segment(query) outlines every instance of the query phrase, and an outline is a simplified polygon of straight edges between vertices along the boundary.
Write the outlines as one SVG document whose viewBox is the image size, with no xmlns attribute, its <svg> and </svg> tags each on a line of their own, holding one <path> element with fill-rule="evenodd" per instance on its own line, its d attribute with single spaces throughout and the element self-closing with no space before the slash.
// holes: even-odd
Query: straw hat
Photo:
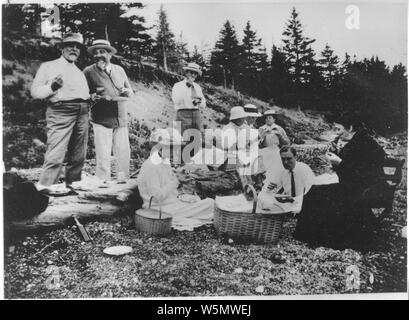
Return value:
<svg viewBox="0 0 409 320">
<path fill-rule="evenodd" d="M 233 120 L 245 118 L 247 118 L 249 115 L 245 112 L 243 107 L 239 106 L 234 106 L 236 107 L 232 107 L 230 113 L 230 121 Z"/>
<path fill-rule="evenodd" d="M 270 110 L 265 111 L 263 115 L 264 116 L 273 115 L 277 115 L 277 112 L 274 110 L 270 109 Z"/>
<path fill-rule="evenodd" d="M 261 117 L 261 115 L 258 111 L 257 107 L 255 105 L 251 104 L 246 104 L 244 107 L 245 112 L 251 117 Z"/>
<path fill-rule="evenodd" d="M 83 36 L 79 33 L 67 33 L 63 38 L 62 43 L 63 45 L 67 43 L 77 43 L 83 46 L 84 48 L 84 43 Z"/>
<path fill-rule="evenodd" d="M 195 63 L 188 63 L 188 65 L 182 68 L 184 69 L 182 70 L 195 72 L 200 76 L 202 75 L 202 73 L 201 69 L 199 65 Z"/>
<path fill-rule="evenodd" d="M 111 53 L 112 54 L 114 54 L 118 51 L 114 48 L 113 48 L 108 40 L 100 39 L 98 39 L 93 41 L 92 46 L 87 49 L 89 50 L 87 50 L 89 54 L 92 54 L 95 49 L 104 49 Z"/>
</svg>

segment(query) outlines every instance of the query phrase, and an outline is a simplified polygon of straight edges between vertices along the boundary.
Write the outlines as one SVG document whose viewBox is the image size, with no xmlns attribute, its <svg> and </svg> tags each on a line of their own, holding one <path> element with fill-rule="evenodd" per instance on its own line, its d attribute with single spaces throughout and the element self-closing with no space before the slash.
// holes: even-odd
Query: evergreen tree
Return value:
<svg viewBox="0 0 409 320">
<path fill-rule="evenodd" d="M 154 50 L 155 56 L 158 62 L 162 63 L 164 70 L 168 71 L 168 63 L 169 63 L 168 59 L 171 58 L 174 54 L 176 46 L 175 42 L 174 35 L 170 29 L 167 14 L 162 4 L 161 6 L 158 15 L 157 35 L 156 36 Z"/>
<path fill-rule="evenodd" d="M 229 21 L 227 20 L 219 34 L 219 38 L 211 55 L 210 61 L 212 78 L 218 84 L 223 83 L 226 88 L 229 84 L 234 90 L 239 73 L 241 50 L 237 37 L 236 31 Z"/>
<path fill-rule="evenodd" d="M 314 52 L 311 45 L 316 40 L 303 36 L 303 27 L 298 17 L 298 14 L 295 8 L 293 8 L 290 19 L 288 21 L 285 29 L 283 33 L 283 40 L 284 44 L 283 51 L 285 53 L 287 62 L 289 66 L 289 70 L 293 81 L 297 86 L 310 81 L 311 71 L 311 64 L 313 61 Z"/>
<path fill-rule="evenodd" d="M 271 53 L 270 72 L 270 96 L 276 104 L 291 104 L 295 102 L 290 100 L 293 96 L 291 93 L 293 84 L 291 80 L 291 75 L 289 72 L 289 67 L 286 58 L 286 56 L 282 49 L 278 48 L 277 46 L 273 45 Z"/>
<path fill-rule="evenodd" d="M 179 73 L 183 72 L 182 71 L 183 66 L 186 65 L 186 64 L 189 59 L 189 52 L 187 48 L 187 43 L 184 41 L 182 32 L 179 36 L 179 37 L 175 44 L 175 52 L 177 63 L 175 67 L 176 71 Z"/>
<path fill-rule="evenodd" d="M 261 80 L 262 63 L 266 64 L 266 59 L 265 50 L 263 56 L 261 40 L 257 38 L 256 32 L 251 29 L 250 21 L 248 21 L 244 30 L 244 36 L 242 40 L 240 63 L 240 80 L 239 85 L 240 89 L 244 91 L 249 94 L 256 95 L 260 92 L 257 90 Z"/>
<path fill-rule="evenodd" d="M 321 59 L 319 59 L 319 66 L 323 79 L 324 79 L 326 88 L 328 88 L 332 87 L 335 83 L 338 73 L 339 65 L 338 67 L 339 62 L 339 58 L 335 55 L 333 50 L 332 50 L 328 44 L 327 43 L 324 49 L 321 53 Z"/>
</svg>

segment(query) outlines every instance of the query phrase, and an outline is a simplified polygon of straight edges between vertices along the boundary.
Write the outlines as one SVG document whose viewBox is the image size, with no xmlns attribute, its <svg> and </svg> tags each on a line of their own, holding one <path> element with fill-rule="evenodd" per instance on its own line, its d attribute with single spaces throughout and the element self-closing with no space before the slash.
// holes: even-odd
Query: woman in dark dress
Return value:
<svg viewBox="0 0 409 320">
<path fill-rule="evenodd" d="M 385 152 L 366 129 L 360 129 L 338 154 L 343 161 L 334 169 L 339 177 L 339 183 L 335 184 L 313 186 L 304 198 L 302 210 L 299 215 L 295 232 L 295 238 L 314 246 L 325 246 L 337 249 L 352 248 L 359 249 L 371 244 L 372 236 L 376 221 L 369 205 L 364 196 L 364 190 L 383 183 L 380 179 Z"/>
</svg>

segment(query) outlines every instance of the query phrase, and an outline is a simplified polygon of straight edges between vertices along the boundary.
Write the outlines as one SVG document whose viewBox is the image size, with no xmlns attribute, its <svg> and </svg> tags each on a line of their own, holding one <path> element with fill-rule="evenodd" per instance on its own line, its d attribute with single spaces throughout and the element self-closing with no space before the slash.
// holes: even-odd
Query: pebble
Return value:
<svg viewBox="0 0 409 320">
<path fill-rule="evenodd" d="M 232 272 L 238 274 L 244 273 L 243 272 L 243 268 L 239 267 L 241 268 L 237 268 Z"/>
<path fill-rule="evenodd" d="M 258 293 L 263 293 L 264 291 L 264 286 L 259 286 L 254 290 Z"/>
</svg>

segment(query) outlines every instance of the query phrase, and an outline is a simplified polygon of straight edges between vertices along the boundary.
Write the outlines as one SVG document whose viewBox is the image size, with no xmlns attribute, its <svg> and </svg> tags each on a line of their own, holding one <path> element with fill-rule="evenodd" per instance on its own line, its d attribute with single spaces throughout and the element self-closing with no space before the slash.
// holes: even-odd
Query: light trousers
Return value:
<svg viewBox="0 0 409 320">
<path fill-rule="evenodd" d="M 112 150 L 115 159 L 116 167 L 116 177 L 128 179 L 129 177 L 130 155 L 130 148 L 128 132 L 128 127 L 108 128 L 100 124 L 92 123 L 94 134 L 94 140 L 96 156 L 96 176 L 100 179 L 105 181 L 111 179 L 111 158 Z"/>
</svg>

